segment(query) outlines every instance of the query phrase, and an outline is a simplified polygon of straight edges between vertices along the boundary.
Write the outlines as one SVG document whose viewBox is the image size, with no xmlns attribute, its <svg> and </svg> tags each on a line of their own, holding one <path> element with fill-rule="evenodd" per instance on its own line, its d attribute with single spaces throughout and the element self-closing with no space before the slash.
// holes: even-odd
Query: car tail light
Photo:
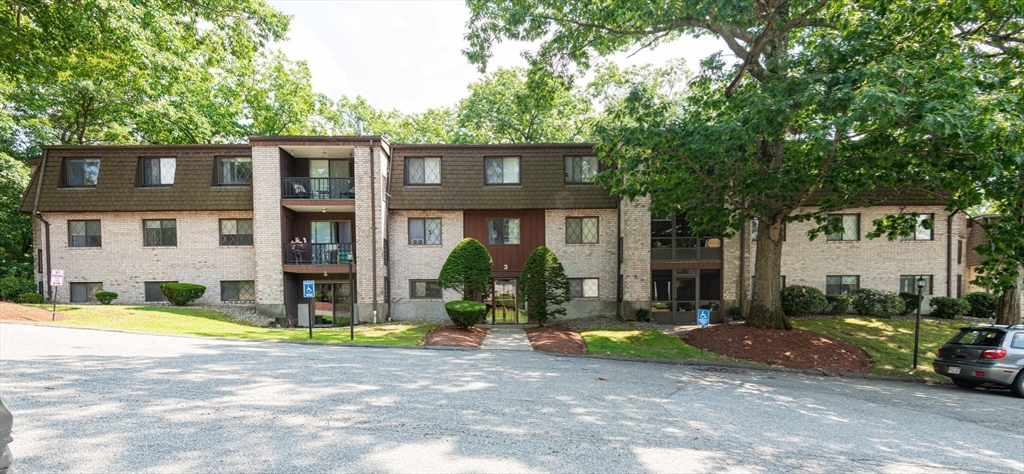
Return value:
<svg viewBox="0 0 1024 474">
<path fill-rule="evenodd" d="M 939 357 L 942 357 L 946 355 L 946 350 L 943 346 L 938 349 L 938 353 Z"/>
<path fill-rule="evenodd" d="M 999 359 L 1004 357 L 1007 353 L 1007 351 L 1003 349 L 989 349 L 991 350 L 986 350 L 979 356 L 983 359 Z"/>
<path fill-rule="evenodd" d="M 976 371 L 975 373 L 974 371 L 974 376 L 979 377 L 984 377 L 985 375 L 985 373 L 984 372 Z"/>
</svg>

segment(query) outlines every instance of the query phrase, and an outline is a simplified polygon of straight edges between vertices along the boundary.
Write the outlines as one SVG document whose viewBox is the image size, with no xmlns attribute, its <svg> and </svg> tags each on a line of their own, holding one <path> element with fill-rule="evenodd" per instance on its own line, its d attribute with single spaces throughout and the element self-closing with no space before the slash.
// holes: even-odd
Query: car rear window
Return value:
<svg viewBox="0 0 1024 474">
<path fill-rule="evenodd" d="M 985 329 L 966 329 L 952 339 L 949 343 L 955 343 L 967 345 L 973 345 L 995 347 L 1000 346 L 1005 335 L 1004 331 Z"/>
</svg>

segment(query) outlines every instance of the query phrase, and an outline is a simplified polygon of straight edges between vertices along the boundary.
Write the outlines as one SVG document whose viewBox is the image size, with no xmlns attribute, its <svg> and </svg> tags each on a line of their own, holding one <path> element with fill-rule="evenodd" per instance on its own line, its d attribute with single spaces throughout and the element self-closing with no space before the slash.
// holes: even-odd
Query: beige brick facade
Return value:
<svg viewBox="0 0 1024 474">
<path fill-rule="evenodd" d="M 545 210 L 545 245 L 556 255 L 563 266 L 569 278 L 599 278 L 598 298 L 573 299 L 566 307 L 568 318 L 602 315 L 614 315 L 616 311 L 615 303 L 617 296 L 617 209 L 570 209 L 566 210 Z M 598 217 L 598 242 L 593 244 L 566 244 L 566 217 Z"/>
<path fill-rule="evenodd" d="M 370 148 L 367 146 L 354 148 L 354 161 L 356 200 L 355 213 L 356 217 L 355 234 L 358 275 L 356 289 L 359 316 L 361 321 L 371 321 L 373 308 L 372 303 L 376 300 L 378 304 L 378 320 L 384 319 L 384 280 L 387 274 L 383 258 L 384 239 L 387 237 L 385 196 L 384 189 L 388 171 L 388 156 L 380 146 L 375 146 L 373 151 L 375 179 L 371 181 Z M 376 266 L 376 299 L 374 295 L 374 270 Z M 374 215 L 378 224 L 374 225 Z"/>
<path fill-rule="evenodd" d="M 632 317 L 636 309 L 650 309 L 651 281 L 650 250 L 650 233 L 651 225 L 648 208 L 651 200 L 647 197 L 642 197 L 631 201 L 626 198 L 620 202 L 621 235 L 623 236 L 623 250 L 621 272 L 623 279 L 623 304 L 622 313 L 625 318 Z"/>
<path fill-rule="evenodd" d="M 253 213 L 246 211 L 165 211 L 157 212 L 48 213 L 43 216 L 50 223 L 52 268 L 65 271 L 65 285 L 57 289 L 56 297 L 59 302 L 70 301 L 70 283 L 87 282 L 102 282 L 104 290 L 118 293 L 117 304 L 145 304 L 145 282 L 174 281 L 204 285 L 208 289 L 197 304 L 220 304 L 220 281 L 256 281 L 253 246 L 221 246 L 219 236 L 219 219 L 232 218 L 251 218 Z M 177 245 L 172 247 L 145 247 L 143 237 L 143 219 L 175 219 L 177 232 Z M 100 220 L 102 243 L 101 247 L 68 247 L 68 220 Z M 44 227 L 36 220 L 36 245 L 43 249 Z M 37 271 L 36 280 L 46 283 L 48 276 Z M 44 260 L 41 268 L 46 269 Z"/>
<path fill-rule="evenodd" d="M 459 293 L 449 290 L 444 291 L 443 299 L 431 300 L 410 300 L 409 280 L 436 280 L 448 255 L 463 238 L 463 213 L 459 211 L 403 211 L 393 210 L 389 217 L 391 229 L 390 244 L 391 303 L 393 319 L 447 319 L 443 306 L 445 301 L 452 301 L 462 298 Z M 441 218 L 441 245 L 409 245 L 408 232 L 408 218 Z"/>
<path fill-rule="evenodd" d="M 252 179 L 253 197 L 254 250 L 256 281 L 256 302 L 261 313 L 274 317 L 284 317 L 284 294 L 282 264 L 281 207 L 281 192 L 280 151 L 277 146 L 253 146 L 252 152 L 253 175 Z"/>
</svg>

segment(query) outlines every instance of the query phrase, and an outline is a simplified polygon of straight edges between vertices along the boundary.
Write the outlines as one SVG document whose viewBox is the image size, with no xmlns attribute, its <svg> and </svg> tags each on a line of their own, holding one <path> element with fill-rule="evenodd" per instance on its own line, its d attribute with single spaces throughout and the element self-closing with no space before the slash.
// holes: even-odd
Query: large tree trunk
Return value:
<svg viewBox="0 0 1024 474">
<path fill-rule="evenodd" d="M 756 249 L 753 292 L 751 300 L 751 306 L 746 319 L 747 325 L 761 329 L 791 329 L 792 325 L 782 310 L 780 294 L 781 253 L 782 245 L 782 227 L 781 216 L 773 222 L 759 222 L 758 238 Z"/>
<path fill-rule="evenodd" d="M 1018 277 L 1015 288 L 1009 289 L 1004 289 L 1000 296 L 996 314 L 996 324 L 1003 325 L 1021 324 L 1021 301 L 1020 292 L 1022 285 L 1022 277 Z"/>
</svg>

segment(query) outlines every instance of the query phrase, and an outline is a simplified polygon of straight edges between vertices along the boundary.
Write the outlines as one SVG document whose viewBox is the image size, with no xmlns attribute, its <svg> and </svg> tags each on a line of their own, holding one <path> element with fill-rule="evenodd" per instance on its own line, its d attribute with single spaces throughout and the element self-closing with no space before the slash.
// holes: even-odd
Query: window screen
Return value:
<svg viewBox="0 0 1024 474">
<path fill-rule="evenodd" d="M 143 158 L 143 175 L 144 185 L 173 185 L 176 168 L 176 158 Z"/>
<path fill-rule="evenodd" d="M 520 219 L 487 219 L 488 229 L 488 245 L 518 245 L 520 242 Z"/>
<path fill-rule="evenodd" d="M 598 297 L 599 284 L 599 280 L 595 278 L 586 278 L 582 279 L 569 279 L 570 289 L 570 298 L 591 298 Z"/>
</svg>

